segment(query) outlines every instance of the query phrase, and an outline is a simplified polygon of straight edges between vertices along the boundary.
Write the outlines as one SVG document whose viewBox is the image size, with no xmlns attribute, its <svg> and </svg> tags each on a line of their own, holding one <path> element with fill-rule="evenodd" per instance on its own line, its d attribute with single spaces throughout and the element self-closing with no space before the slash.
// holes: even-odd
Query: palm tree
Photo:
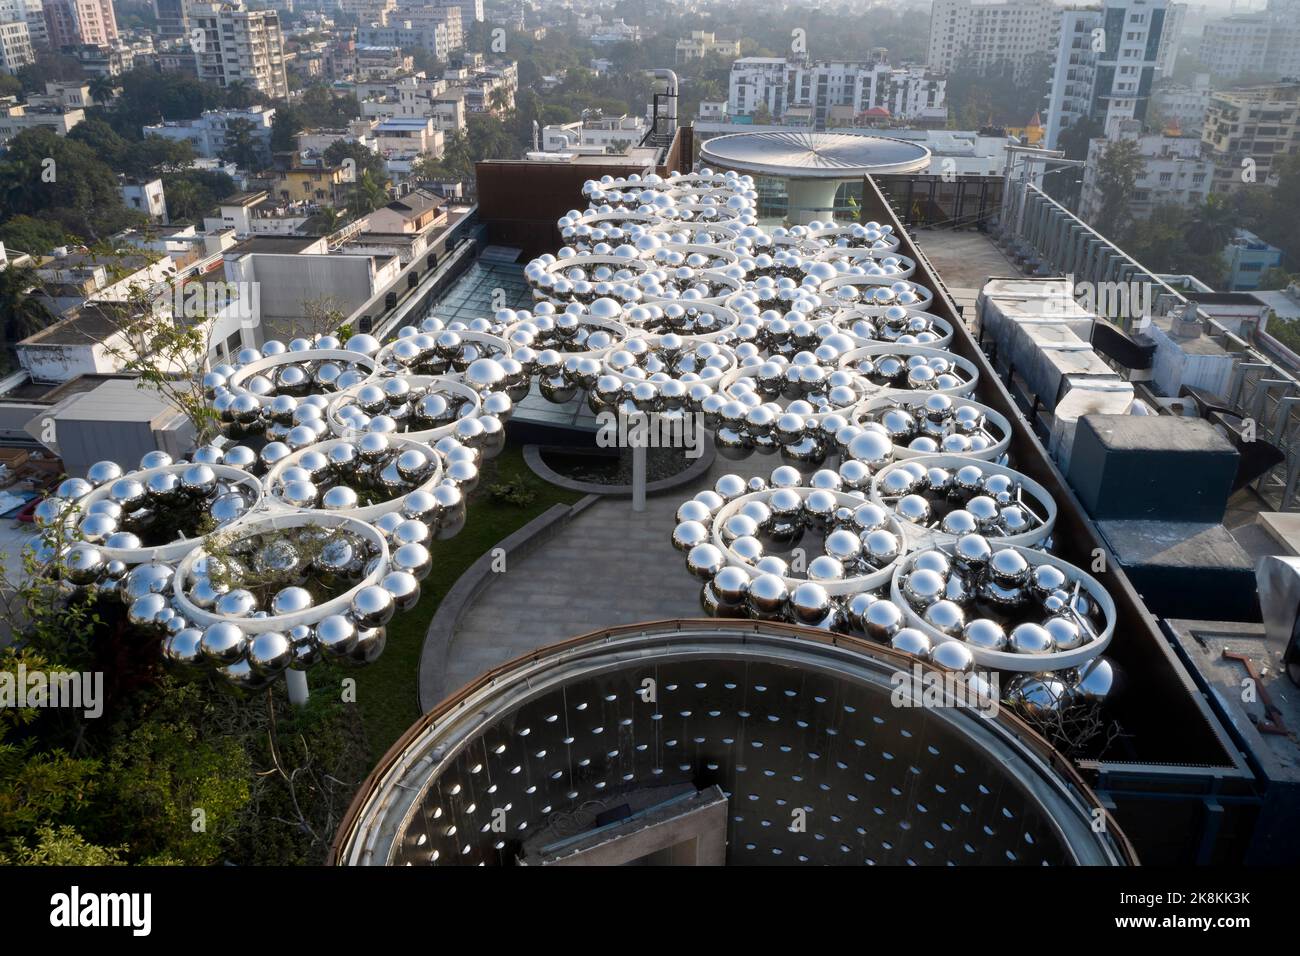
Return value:
<svg viewBox="0 0 1300 956">
<path fill-rule="evenodd" d="M 1206 202 L 1195 211 L 1186 239 L 1188 247 L 1199 254 L 1205 254 L 1222 251 L 1234 235 L 1238 220 L 1237 215 L 1221 195 L 1208 195 Z"/>
<path fill-rule="evenodd" d="M 229 84 L 226 88 L 226 98 L 228 107 L 239 109 L 247 109 L 252 103 L 252 89 L 246 81 L 238 80 Z"/>
<path fill-rule="evenodd" d="M 354 212 L 358 216 L 366 215 L 389 202 L 389 195 L 384 186 L 373 178 L 368 171 L 361 174 L 357 179 L 352 191 L 353 195 Z"/>
<path fill-rule="evenodd" d="M 17 342 L 44 329 L 54 322 L 57 317 L 35 293 L 41 288 L 41 281 L 30 267 L 10 266 L 0 271 L 0 323 L 7 341 Z"/>
<path fill-rule="evenodd" d="M 90 96 L 93 103 L 106 104 L 113 98 L 116 88 L 111 78 L 107 76 L 101 75 L 91 79 L 88 84 Z"/>
</svg>

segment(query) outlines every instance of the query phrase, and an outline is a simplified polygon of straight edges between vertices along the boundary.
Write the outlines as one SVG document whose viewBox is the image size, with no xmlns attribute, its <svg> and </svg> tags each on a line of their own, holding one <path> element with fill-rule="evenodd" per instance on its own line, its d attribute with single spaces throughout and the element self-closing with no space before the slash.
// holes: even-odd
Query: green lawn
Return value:
<svg viewBox="0 0 1300 956">
<path fill-rule="evenodd" d="M 425 634 L 440 601 L 458 578 L 483 554 L 513 532 L 557 503 L 571 504 L 582 496 L 546 483 L 529 471 L 519 446 L 508 446 L 498 457 L 485 465 L 478 487 L 470 498 L 466 526 L 456 537 L 432 544 L 433 570 L 422 583 L 422 599 L 412 611 L 397 614 L 389 624 L 386 649 L 380 659 L 372 665 L 347 672 L 357 680 L 356 692 L 372 760 L 377 761 L 399 736 L 407 730 L 420 714 L 417 699 L 418 668 Z M 494 484 L 508 481 L 533 493 L 533 500 L 524 506 L 502 502 L 488 492 Z"/>
</svg>

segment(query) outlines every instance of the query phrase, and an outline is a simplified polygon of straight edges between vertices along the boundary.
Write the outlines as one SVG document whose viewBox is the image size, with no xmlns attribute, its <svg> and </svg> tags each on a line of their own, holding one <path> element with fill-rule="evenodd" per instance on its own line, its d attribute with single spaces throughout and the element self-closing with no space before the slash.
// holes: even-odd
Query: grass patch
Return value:
<svg viewBox="0 0 1300 956">
<path fill-rule="evenodd" d="M 388 626 L 386 650 L 376 663 L 348 673 L 357 680 L 357 699 L 373 764 L 420 715 L 417 698 L 419 662 L 427 628 L 444 595 L 467 569 L 498 542 L 556 504 L 572 504 L 582 495 L 545 483 L 527 467 L 519 446 L 511 445 L 483 467 L 479 485 L 470 497 L 466 526 L 454 539 L 432 543 L 433 570 L 422 583 L 422 599 L 411 611 L 397 614 Z M 513 495 L 490 494 L 493 485 L 511 487 Z"/>
</svg>

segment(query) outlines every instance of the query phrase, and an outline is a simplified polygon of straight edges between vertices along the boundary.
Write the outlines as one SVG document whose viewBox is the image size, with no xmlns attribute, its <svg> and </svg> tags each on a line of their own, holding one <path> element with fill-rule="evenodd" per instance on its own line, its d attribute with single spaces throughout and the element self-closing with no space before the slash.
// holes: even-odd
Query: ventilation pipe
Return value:
<svg viewBox="0 0 1300 956">
<path fill-rule="evenodd" d="M 662 68 L 654 70 L 654 75 L 657 80 L 664 80 L 668 83 L 665 95 L 667 102 L 667 110 L 664 118 L 667 124 L 667 128 L 662 130 L 657 127 L 660 119 L 658 108 L 655 112 L 655 132 L 671 137 L 676 131 L 678 119 L 678 108 L 679 82 L 676 73 L 669 69 Z"/>
</svg>

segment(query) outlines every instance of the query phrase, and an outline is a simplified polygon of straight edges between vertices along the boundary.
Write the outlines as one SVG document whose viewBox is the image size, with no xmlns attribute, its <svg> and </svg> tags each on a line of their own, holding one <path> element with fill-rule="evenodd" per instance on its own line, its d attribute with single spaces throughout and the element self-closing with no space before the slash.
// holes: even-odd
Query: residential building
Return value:
<svg viewBox="0 0 1300 956">
<path fill-rule="evenodd" d="M 1239 228 L 1223 250 L 1223 258 L 1228 270 L 1227 291 L 1249 291 L 1258 289 L 1263 275 L 1273 268 L 1280 268 L 1283 257 L 1282 251 L 1249 231 Z"/>
<path fill-rule="evenodd" d="M 365 232 L 389 234 L 423 233 L 435 228 L 440 222 L 445 221 L 444 201 L 426 190 L 414 189 L 403 196 L 376 210 L 366 217 Z"/>
<path fill-rule="evenodd" d="M 27 24 L 30 41 L 34 50 L 45 50 L 50 49 L 49 34 L 45 16 L 43 0 L 21 0 L 24 10 L 24 14 Z"/>
<path fill-rule="evenodd" d="M 93 106 L 89 85 L 79 82 L 68 82 L 46 81 L 45 92 L 41 94 L 32 93 L 27 95 L 26 104 L 30 107 L 53 107 L 65 109 L 83 109 Z"/>
<path fill-rule="evenodd" d="M 335 142 L 358 143 L 372 150 L 376 149 L 373 129 L 376 124 L 374 120 L 362 118 L 353 121 L 345 128 L 304 130 L 297 135 L 296 144 L 298 152 L 323 153 Z"/>
<path fill-rule="evenodd" d="M 946 121 L 946 79 L 919 67 L 892 68 L 885 62 L 800 62 L 781 58 L 747 57 L 734 61 L 730 77 L 727 111 L 732 117 L 753 117 L 765 111 L 773 121 L 822 129 L 831 126 L 877 125 L 884 121 L 927 121 L 941 124 Z"/>
<path fill-rule="evenodd" d="M 383 20 L 364 24 L 357 30 L 358 45 L 397 47 L 405 49 L 415 47 L 426 50 L 440 60 L 448 60 L 452 52 L 464 46 L 463 23 L 459 8 L 426 6 L 402 11 L 398 14 L 387 15 Z"/>
<path fill-rule="evenodd" d="M 443 78 L 448 84 L 448 92 L 460 91 L 464 95 L 465 109 L 471 113 L 488 113 L 504 115 L 514 109 L 515 96 L 518 86 L 518 67 L 515 61 L 486 61 L 481 54 L 462 53 L 458 62 L 444 71 Z"/>
<path fill-rule="evenodd" d="M 187 6 L 187 0 L 153 0 L 154 10 L 158 22 L 157 33 L 160 38 L 189 41 L 190 27 Z"/>
<path fill-rule="evenodd" d="M 971 66 L 983 71 L 1010 65 L 1019 79 L 1037 61 L 1047 58 L 1054 48 L 1059 22 L 1060 7 L 1051 0 L 1008 0 L 1004 3 L 985 0 L 934 0 L 931 10 L 928 63 L 930 70 L 944 73 L 951 72 L 959 66 Z"/>
<path fill-rule="evenodd" d="M 368 23 L 372 22 L 381 23 L 385 22 L 385 17 L 391 12 L 397 9 L 396 0 L 337 0 L 339 11 L 346 15 L 357 17 L 361 23 Z"/>
<path fill-rule="evenodd" d="M 1183 133 L 1200 133 L 1203 127 L 1211 95 L 1210 75 L 1202 73 L 1195 76 L 1190 84 L 1161 86 L 1153 90 L 1151 100 L 1152 110 L 1167 124 L 1176 124 Z"/>
<path fill-rule="evenodd" d="M 689 37 L 677 40 L 675 48 L 677 63 L 683 63 L 713 55 L 731 58 L 740 56 L 741 45 L 739 40 L 717 40 L 714 32 L 700 31 L 692 31 Z"/>
<path fill-rule="evenodd" d="M 725 122 L 728 118 L 728 103 L 724 101 L 701 101 L 699 105 L 698 117 L 700 121 L 711 122 Z"/>
<path fill-rule="evenodd" d="M 272 128 L 275 110 L 269 107 L 255 106 L 247 109 L 207 110 L 196 120 L 171 121 L 143 127 L 143 135 L 156 135 L 175 140 L 188 140 L 193 146 L 196 156 L 211 159 L 221 158 L 230 145 L 227 134 L 229 129 L 241 120 L 252 124 L 251 137 L 263 151 L 265 156 L 269 157 Z"/>
<path fill-rule="evenodd" d="M 1128 120 L 1118 126 L 1112 139 L 1099 138 L 1091 140 L 1082 183 L 1078 214 L 1084 221 L 1093 221 L 1101 211 L 1104 199 L 1098 181 L 1102 156 L 1114 142 L 1129 141 L 1137 143 L 1141 166 L 1136 175 L 1129 210 L 1134 219 L 1146 219 L 1157 206 L 1168 205 L 1190 208 L 1204 203 L 1211 190 L 1213 165 L 1201 156 L 1200 138 L 1188 136 L 1176 137 L 1155 133 L 1143 134 L 1140 120 Z"/>
<path fill-rule="evenodd" d="M 621 17 L 607 24 L 601 24 L 591 35 L 589 39 L 593 46 L 601 47 L 610 46 L 621 43 L 636 43 L 641 41 L 641 31 L 639 26 L 627 24 Z"/>
<path fill-rule="evenodd" d="M 110 47 L 118 41 L 119 35 L 112 0 L 42 0 L 49 45 L 55 50 L 85 45 L 101 47 Z"/>
<path fill-rule="evenodd" d="M 0 98 L 0 146 L 27 129 L 48 128 L 62 137 L 85 118 L 84 110 L 50 106 L 31 106 L 20 103 L 13 97 Z"/>
<path fill-rule="evenodd" d="M 592 155 L 608 153 L 624 154 L 628 147 L 639 145 L 644 138 L 648 128 L 645 118 L 638 116 L 621 116 L 587 120 L 565 124 L 547 125 L 541 131 L 542 150 L 546 152 L 562 152 Z"/>
<path fill-rule="evenodd" d="M 370 80 L 394 78 L 410 72 L 413 68 L 413 60 L 411 56 L 405 55 L 399 46 L 376 46 L 358 45 L 356 49 L 357 64 L 356 73 L 357 78 Z"/>
<path fill-rule="evenodd" d="M 260 177 L 267 182 L 276 199 L 289 203 L 304 203 L 312 205 L 340 205 L 351 181 L 349 169 L 342 164 L 330 166 L 321 155 L 304 157 L 295 153 L 286 166 L 269 170 Z"/>
<path fill-rule="evenodd" d="M 1046 147 L 1056 149 L 1061 132 L 1086 118 L 1095 122 L 1106 136 L 1113 135 L 1116 125 L 1128 119 L 1145 120 L 1152 84 L 1158 75 L 1162 38 L 1171 5 L 1167 0 L 1109 0 L 1102 8 L 1068 9 L 1060 13 L 1060 27 L 1048 108 Z"/>
<path fill-rule="evenodd" d="M 25 18 L 20 18 L 16 20 L 0 23 L 0 70 L 11 75 L 16 73 L 22 68 L 35 62 L 35 56 Z"/>
<path fill-rule="evenodd" d="M 1300 77 L 1300 19 L 1294 12 L 1273 0 L 1265 11 L 1228 17 L 1206 23 L 1199 48 L 1199 59 L 1212 74 L 1221 79 L 1232 80 L 1248 77 L 1263 79 Z"/>
<path fill-rule="evenodd" d="M 197 3 L 189 6 L 189 14 L 194 29 L 202 31 L 202 40 L 194 45 L 198 78 L 225 87 L 240 84 L 275 98 L 287 98 L 288 90 L 282 34 L 278 12 L 266 10 L 249 11 L 240 0 L 229 3 Z"/>
<path fill-rule="evenodd" d="M 1202 136 L 1207 158 L 1214 164 L 1214 193 L 1224 193 L 1255 185 L 1269 185 L 1283 158 L 1300 151 L 1300 82 L 1288 82 L 1238 90 L 1216 92 L 1211 95 Z"/>
<path fill-rule="evenodd" d="M 396 117 L 379 122 L 374 128 L 377 150 L 386 159 L 413 160 L 421 156 L 430 155 L 436 157 L 441 155 L 444 141 L 444 133 L 435 127 L 432 120 L 426 117 Z"/>
<path fill-rule="evenodd" d="M 135 52 L 132 48 L 119 44 L 115 46 L 105 46 L 89 44 L 76 47 L 64 47 L 64 53 L 72 55 L 79 63 L 84 73 L 94 76 L 114 77 L 133 69 L 135 65 Z"/>
<path fill-rule="evenodd" d="M 145 213 L 152 222 L 165 224 L 169 222 L 164 189 L 161 179 L 137 180 L 119 176 L 119 190 L 122 194 L 124 205 L 129 209 Z"/>
</svg>

